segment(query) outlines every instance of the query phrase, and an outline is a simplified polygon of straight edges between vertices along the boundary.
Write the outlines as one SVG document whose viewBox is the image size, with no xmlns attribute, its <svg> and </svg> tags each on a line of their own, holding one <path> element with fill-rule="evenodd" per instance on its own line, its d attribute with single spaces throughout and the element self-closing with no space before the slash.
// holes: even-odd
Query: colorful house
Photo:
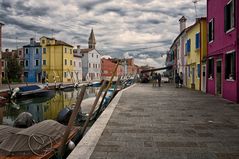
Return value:
<svg viewBox="0 0 239 159">
<path fill-rule="evenodd" d="M 41 82 L 42 76 L 42 72 L 41 68 L 42 64 L 42 50 L 41 46 L 39 42 L 36 42 L 34 38 L 31 38 L 30 40 L 30 44 L 23 46 L 24 54 L 25 65 L 24 66 L 24 73 L 25 81 L 28 82 Z"/>
<path fill-rule="evenodd" d="M 208 68 L 207 77 L 207 92 L 211 94 L 218 95 L 222 96 L 224 98 L 232 101 L 239 102 L 239 66 L 239 60 L 238 56 L 239 50 L 239 42 L 238 38 L 239 32 L 238 33 L 239 25 L 239 4 L 238 0 L 222 0 L 218 1 L 212 0 L 207 0 L 207 9 L 208 39 L 208 47 L 207 64 Z"/>
<path fill-rule="evenodd" d="M 88 45 L 89 45 L 87 49 L 81 49 L 82 59 L 82 64 L 83 80 L 91 80 L 89 81 L 96 80 L 100 80 L 101 78 L 101 55 L 95 48 L 96 42 L 94 33 L 92 28 L 91 33 L 88 41 Z"/>
<path fill-rule="evenodd" d="M 82 54 L 80 52 L 80 45 L 78 45 L 76 50 L 75 48 L 73 52 L 74 54 L 74 70 L 73 79 L 75 83 L 83 81 L 82 80 Z"/>
<path fill-rule="evenodd" d="M 205 73 L 201 73 L 201 70 L 205 70 L 206 69 L 205 62 L 202 67 L 202 62 L 206 55 L 207 50 L 206 45 L 206 31 L 207 27 L 206 22 L 206 18 L 202 17 L 204 18 L 197 18 L 195 24 L 194 24 L 186 29 L 186 33 L 185 50 L 186 63 L 185 72 L 185 78 L 186 76 L 185 85 L 186 87 L 191 88 L 197 90 L 204 90 L 205 92 L 206 84 L 205 76 Z M 200 81 L 202 76 L 203 76 L 204 80 Z"/>
<path fill-rule="evenodd" d="M 70 45 L 62 41 L 58 40 L 54 38 L 49 38 L 44 36 L 40 38 L 40 43 L 42 47 L 42 66 L 43 78 L 45 78 L 50 82 L 73 82 L 73 69 L 74 71 L 73 60 L 74 56 L 73 55 L 73 46 Z"/>
</svg>

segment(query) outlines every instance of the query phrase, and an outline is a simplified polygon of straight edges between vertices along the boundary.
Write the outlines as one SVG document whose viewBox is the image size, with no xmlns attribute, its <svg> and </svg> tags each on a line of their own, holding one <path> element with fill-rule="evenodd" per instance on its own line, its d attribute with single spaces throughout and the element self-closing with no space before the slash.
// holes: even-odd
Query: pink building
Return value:
<svg viewBox="0 0 239 159">
<path fill-rule="evenodd" d="M 239 102 L 239 48 L 239 31 L 238 33 L 239 25 L 239 17 L 238 19 L 239 11 L 239 0 L 207 0 L 207 7 L 208 39 L 208 44 L 207 67 L 207 92 L 211 94 L 218 95 L 222 96 L 224 98 L 232 101 Z"/>
</svg>

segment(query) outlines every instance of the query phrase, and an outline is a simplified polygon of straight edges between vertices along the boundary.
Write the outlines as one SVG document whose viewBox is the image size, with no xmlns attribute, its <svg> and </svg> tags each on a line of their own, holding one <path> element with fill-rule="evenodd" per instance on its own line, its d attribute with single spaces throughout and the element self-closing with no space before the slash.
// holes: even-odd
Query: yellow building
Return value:
<svg viewBox="0 0 239 159">
<path fill-rule="evenodd" d="M 70 45 L 62 41 L 57 40 L 53 38 L 49 38 L 44 36 L 40 38 L 40 43 L 42 47 L 42 68 L 43 76 L 45 76 L 48 80 L 48 82 L 70 82 L 72 81 L 73 71 L 74 66 L 73 65 L 73 46 Z"/>
<path fill-rule="evenodd" d="M 202 17 L 204 18 L 198 18 L 195 23 L 191 26 L 187 28 L 186 33 L 185 52 L 186 68 L 185 66 L 186 82 L 185 80 L 187 88 L 192 88 L 192 89 L 205 91 L 206 89 L 206 63 L 205 58 L 206 60 L 207 44 L 207 36 L 206 31 L 207 27 L 206 18 Z"/>
</svg>

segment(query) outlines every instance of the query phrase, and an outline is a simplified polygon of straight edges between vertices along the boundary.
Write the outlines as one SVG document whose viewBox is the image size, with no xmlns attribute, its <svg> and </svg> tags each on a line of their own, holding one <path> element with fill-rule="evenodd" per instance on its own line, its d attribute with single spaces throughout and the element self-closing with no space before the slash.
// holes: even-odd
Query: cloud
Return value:
<svg viewBox="0 0 239 159">
<path fill-rule="evenodd" d="M 4 22 L 3 33 L 3 48 L 14 48 L 28 43 L 31 37 L 52 36 L 56 38 L 67 42 L 73 45 L 81 45 L 82 48 L 88 47 L 88 38 L 91 30 L 93 27 L 96 38 L 96 47 L 102 54 L 120 58 L 123 57 L 133 57 L 138 62 L 143 64 L 148 63 L 160 66 L 164 63 L 162 59 L 161 54 L 166 52 L 169 48 L 173 41 L 179 33 L 179 25 L 178 20 L 183 14 L 188 20 L 187 27 L 195 22 L 195 13 L 194 6 L 191 0 L 130 0 L 124 0 L 120 1 L 116 0 L 57 0 L 51 1 L 41 0 L 0 0 L 0 21 Z M 206 0 L 200 0 L 197 5 L 198 16 L 206 16 Z M 139 50 L 138 48 L 151 48 Z M 126 51 L 134 49 L 138 51 Z"/>
</svg>

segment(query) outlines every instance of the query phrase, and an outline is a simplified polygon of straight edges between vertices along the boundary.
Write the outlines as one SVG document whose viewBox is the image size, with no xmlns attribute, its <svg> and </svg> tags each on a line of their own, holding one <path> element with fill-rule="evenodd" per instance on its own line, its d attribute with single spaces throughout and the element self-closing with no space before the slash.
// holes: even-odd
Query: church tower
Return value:
<svg viewBox="0 0 239 159">
<path fill-rule="evenodd" d="M 91 49 L 95 49 L 96 42 L 94 32 L 92 28 L 91 32 L 88 42 L 89 48 Z"/>
</svg>

